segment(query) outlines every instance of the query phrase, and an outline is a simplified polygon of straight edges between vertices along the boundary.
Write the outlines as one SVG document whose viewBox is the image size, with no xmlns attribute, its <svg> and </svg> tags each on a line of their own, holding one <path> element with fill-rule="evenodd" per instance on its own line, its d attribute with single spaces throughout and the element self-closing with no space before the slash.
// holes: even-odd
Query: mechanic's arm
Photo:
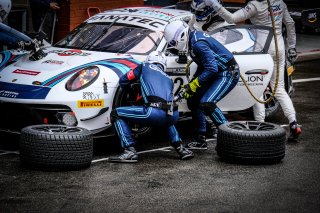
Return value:
<svg viewBox="0 0 320 213">
<path fill-rule="evenodd" d="M 134 69 L 132 69 L 128 72 L 120 77 L 119 82 L 120 87 L 123 88 L 124 88 L 134 82 L 138 80 L 140 77 L 142 70 L 142 66 L 141 64 L 139 65 Z"/>
<path fill-rule="evenodd" d="M 194 30 L 194 24 L 196 23 L 196 19 L 195 15 L 192 15 L 192 17 L 190 21 L 188 23 L 190 29 L 193 30 Z"/>
<path fill-rule="evenodd" d="M 285 24 L 287 33 L 287 40 L 288 48 L 295 48 L 296 46 L 296 38 L 295 23 L 291 16 L 290 16 L 289 12 L 287 8 L 287 6 L 283 1 L 283 12 L 284 10 L 283 19 L 283 23 Z"/>
<path fill-rule="evenodd" d="M 223 7 L 220 3 L 215 0 L 205 0 L 205 4 L 214 8 L 214 9 L 218 14 L 223 19 L 230 24 L 234 24 L 239 22 L 244 21 L 257 14 L 257 10 L 255 6 L 250 1 L 244 8 L 240 9 L 233 13 L 231 13 Z"/>
<path fill-rule="evenodd" d="M 199 60 L 203 69 L 202 73 L 197 77 L 200 86 L 205 84 L 213 79 L 218 71 L 218 68 L 214 53 L 213 52 L 209 47 L 207 42 L 203 41 L 198 41 L 193 47 L 193 51 L 196 56 L 199 57 Z"/>
<path fill-rule="evenodd" d="M 20 41 L 16 39 L 16 38 L 11 35 L 8 35 L 6 32 L 2 32 L 0 29 L 0 43 L 4 45 L 6 45 L 10 48 L 9 49 L 13 48 L 17 48 L 19 47 L 18 43 Z"/>
</svg>

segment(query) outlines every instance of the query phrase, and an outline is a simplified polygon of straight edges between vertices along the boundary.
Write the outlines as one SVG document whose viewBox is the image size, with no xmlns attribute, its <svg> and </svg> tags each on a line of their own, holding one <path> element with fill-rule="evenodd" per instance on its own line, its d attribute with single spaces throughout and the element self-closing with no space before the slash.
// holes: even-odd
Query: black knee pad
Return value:
<svg viewBox="0 0 320 213">
<path fill-rule="evenodd" d="M 110 114 L 110 117 L 111 123 L 114 123 L 119 117 L 117 113 L 116 109 L 113 109 Z"/>
<path fill-rule="evenodd" d="M 209 115 L 213 113 L 216 107 L 217 107 L 215 103 L 209 102 L 203 102 L 205 103 L 200 103 L 199 108 L 207 115 Z"/>
</svg>

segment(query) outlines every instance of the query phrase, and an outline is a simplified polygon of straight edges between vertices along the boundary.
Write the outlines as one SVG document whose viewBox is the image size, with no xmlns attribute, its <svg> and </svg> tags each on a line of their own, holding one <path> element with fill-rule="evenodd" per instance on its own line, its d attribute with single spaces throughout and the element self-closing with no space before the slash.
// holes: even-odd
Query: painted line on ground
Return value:
<svg viewBox="0 0 320 213">
<path fill-rule="evenodd" d="M 0 157 L 1 156 L 9 154 L 19 154 L 19 151 L 12 151 L 4 150 L 0 150 L 1 153 L 2 152 L 1 154 L 0 152 Z"/>
<path fill-rule="evenodd" d="M 137 152 L 137 154 L 150 153 L 150 152 L 163 151 L 167 152 L 172 150 L 174 148 L 170 146 L 166 147 L 163 147 L 161 148 L 148 150 Z M 109 158 L 102 158 L 100 159 L 92 160 L 91 163 L 94 163 L 104 161 L 108 161 Z"/>
<path fill-rule="evenodd" d="M 319 81 L 320 79 L 320 77 L 316 78 L 312 78 L 304 79 L 299 79 L 293 80 L 293 83 L 310 82 L 311 81 Z"/>
</svg>

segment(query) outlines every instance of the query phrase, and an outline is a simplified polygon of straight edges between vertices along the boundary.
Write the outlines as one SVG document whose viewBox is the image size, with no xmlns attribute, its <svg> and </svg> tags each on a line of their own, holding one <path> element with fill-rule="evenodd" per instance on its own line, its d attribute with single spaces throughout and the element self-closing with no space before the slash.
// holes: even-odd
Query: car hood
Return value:
<svg viewBox="0 0 320 213">
<path fill-rule="evenodd" d="M 47 53 L 46 57 L 36 61 L 29 60 L 30 55 L 25 54 L 18 56 L 19 58 L 14 61 L 10 61 L 11 64 L 7 66 L 0 71 L 0 81 L 5 82 L 14 82 L 18 84 L 23 84 L 34 85 L 33 81 L 43 82 L 58 75 L 63 73 L 67 75 L 66 71 L 75 71 L 85 67 L 97 64 L 107 60 L 108 62 L 112 63 L 111 59 L 126 58 L 133 58 L 129 55 L 97 52 L 77 50 L 71 49 L 64 49 L 51 47 L 44 50 L 45 53 Z M 10 55 L 3 58 L 9 58 L 18 57 L 14 55 L 10 56 Z"/>
<path fill-rule="evenodd" d="M 35 61 L 30 60 L 30 55 L 26 54 L 26 53 L 18 55 L 8 51 L 6 53 L 2 53 L 2 60 L 0 64 L 0 97 L 16 98 L 20 98 L 24 99 L 24 93 L 28 93 L 28 98 L 42 99 L 49 91 L 53 87 L 57 85 L 64 80 L 70 77 L 81 69 L 90 66 L 103 66 L 105 71 L 115 72 L 119 77 L 128 70 L 120 70 L 123 68 L 117 68 L 115 64 L 119 63 L 120 59 L 124 61 L 129 60 L 135 60 L 129 55 L 87 51 L 50 47 L 43 50 L 47 55 L 42 59 Z M 33 95 L 30 97 L 31 91 Z"/>
</svg>

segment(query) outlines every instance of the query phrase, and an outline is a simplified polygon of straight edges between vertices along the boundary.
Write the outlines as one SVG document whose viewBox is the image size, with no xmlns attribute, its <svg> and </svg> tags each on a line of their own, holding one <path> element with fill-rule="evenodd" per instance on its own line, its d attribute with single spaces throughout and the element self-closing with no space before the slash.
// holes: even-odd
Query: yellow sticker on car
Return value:
<svg viewBox="0 0 320 213">
<path fill-rule="evenodd" d="M 82 100 L 78 101 L 78 108 L 99 108 L 104 107 L 104 100 L 100 99 L 96 99 L 98 100 Z"/>
</svg>

